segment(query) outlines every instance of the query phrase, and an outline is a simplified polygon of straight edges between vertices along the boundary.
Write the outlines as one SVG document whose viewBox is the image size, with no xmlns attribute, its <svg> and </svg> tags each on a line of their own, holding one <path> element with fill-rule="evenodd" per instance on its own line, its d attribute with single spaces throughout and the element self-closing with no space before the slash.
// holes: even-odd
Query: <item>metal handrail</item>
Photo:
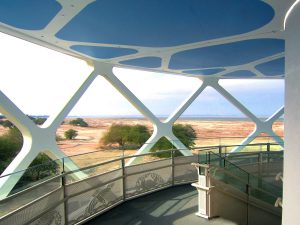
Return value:
<svg viewBox="0 0 300 225">
<path fill-rule="evenodd" d="M 92 165 L 80 168 L 70 171 L 63 171 L 64 176 L 78 172 L 97 167 L 115 162 L 128 159 L 135 157 L 141 157 L 151 155 L 166 153 L 172 153 L 175 151 L 183 151 L 181 150 L 191 151 L 188 149 L 172 149 L 170 150 L 161 150 L 157 152 L 144 153 L 142 154 L 137 155 L 121 156 L 117 158 Z M 191 150 L 198 150 L 198 152 L 206 152 L 210 150 L 219 148 L 220 147 L 224 148 L 228 147 L 243 146 L 257 146 L 266 144 L 270 144 L 272 143 L 253 143 L 255 144 L 241 145 L 232 145 L 212 146 L 207 146 L 201 147 L 191 148 Z M 0 179 L 4 177 L 28 171 L 41 167 L 43 164 L 39 165 L 37 165 L 33 167 L 28 168 L 24 170 L 19 171 L 1 176 L 0 175 Z M 48 163 L 53 163 L 56 161 L 61 163 L 64 164 L 66 159 L 71 160 L 69 157 L 64 157 L 64 158 L 56 160 Z M 33 187 L 37 187 L 45 183 L 44 182 L 44 181 L 40 183 L 33 186 Z M 79 155 L 84 155 L 92 153 L 95 153 L 95 151 L 93 152 L 78 154 Z M 21 192 L 27 190 L 27 189 L 31 190 L 32 186 L 23 190 L 19 192 Z M 58 177 L 62 175 L 56 175 L 53 179 Z M 271 144 L 273 145 L 277 145 L 279 144 Z M 74 155 L 72 156 L 76 156 L 78 155 Z M 173 157 L 169 157 L 170 159 Z M 14 195 L 17 194 L 16 192 Z"/>
<path fill-rule="evenodd" d="M 11 216 L 20 211 L 29 207 L 33 204 L 45 198 L 57 190 L 63 190 L 64 194 L 63 200 L 56 203 L 45 211 L 41 212 L 39 216 L 35 216 L 34 219 L 29 220 L 31 222 L 34 220 L 39 218 L 41 215 L 45 215 L 45 213 L 59 205 L 63 202 L 64 206 L 66 206 L 68 199 L 72 198 L 81 194 L 87 191 L 89 191 L 99 187 L 92 186 L 84 190 L 77 193 L 73 193 L 72 195 L 66 195 L 65 190 L 68 186 L 65 182 L 64 178 L 73 171 L 64 172 L 63 170 L 62 174 L 54 178 L 62 177 L 62 185 L 56 189 L 48 193 L 44 194 L 36 199 L 32 200 L 29 202 L 19 206 L 17 209 L 10 212 L 1 217 L 1 219 L 6 219 Z M 141 171 L 137 171 L 131 174 L 124 174 L 125 169 L 125 165 L 124 160 L 133 157 L 137 156 L 128 156 L 126 157 L 120 158 L 101 163 L 96 165 L 90 166 L 87 168 L 91 168 L 95 167 L 120 160 L 122 160 L 122 165 L 121 170 L 123 170 L 123 175 L 115 177 L 107 181 L 100 185 L 101 186 L 114 182 L 121 179 L 124 185 L 126 182 L 126 177 L 141 173 Z M 147 193 L 164 188 L 177 185 L 178 184 L 174 182 L 175 178 L 173 172 L 171 178 L 173 182 L 169 181 L 162 185 L 164 186 L 155 187 L 146 191 L 144 194 Z M 175 166 L 174 164 L 174 160 L 169 160 L 169 164 L 164 166 L 160 166 L 153 168 L 148 169 L 142 172 L 148 172 L 154 170 L 171 167 L 173 171 Z M 123 194 L 123 202 L 138 196 L 143 195 L 143 193 L 136 193 L 132 196 L 127 196 L 125 191 Z M 9 199 L 21 195 L 29 190 L 34 190 L 31 188 L 29 188 L 8 198 Z M 51 181 L 47 179 L 47 181 L 38 184 L 34 187 L 35 188 Z M 153 153 L 148 153 L 140 155 L 141 156 L 154 154 L 158 154 L 155 152 Z M 180 163 L 180 165 L 187 164 L 185 165 L 190 165 L 190 161 L 185 163 Z M 185 183 L 195 181 L 193 180 L 184 180 Z M 166 152 L 173 152 L 177 150 L 167 150 Z M 0 204 L 8 199 L 7 199 L 0 200 Z M 89 178 L 81 180 L 82 181 L 87 181 Z M 65 209 L 65 213 L 69 212 Z M 175 154 L 172 154 L 173 159 Z M 165 158 L 161 160 L 166 160 Z M 139 165 L 144 165 L 143 163 Z M 101 176 L 99 174 L 96 176 Z M 67 215 L 64 216 L 67 218 Z M 116 169 L 115 171 L 120 169 Z M 28 222 L 25 223 L 28 224 Z"/>
<path fill-rule="evenodd" d="M 0 201 L 0 203 L 7 201 L 22 194 L 41 186 L 50 181 L 57 178 L 61 178 L 62 180 L 60 188 L 64 189 L 63 205 L 67 206 L 68 199 L 72 198 L 81 194 L 89 190 L 95 189 L 95 186 L 88 187 L 87 189 L 83 190 L 78 193 L 74 193 L 71 195 L 66 194 L 65 190 L 69 185 L 66 185 L 66 176 L 76 172 L 93 168 L 116 162 L 121 161 L 121 167 L 110 171 L 105 173 L 98 172 L 93 178 L 100 176 L 113 171 L 122 170 L 122 175 L 111 177 L 109 181 L 104 182 L 101 186 L 119 180 L 123 182 L 123 185 L 126 185 L 127 180 L 125 179 L 129 176 L 137 174 L 142 173 L 141 171 L 136 171 L 131 174 L 126 174 L 125 160 L 134 157 L 141 157 L 151 155 L 155 155 L 165 153 L 171 153 L 171 157 L 161 159 L 156 162 L 163 160 L 169 160 L 169 164 L 164 166 L 159 166 L 142 171 L 147 172 L 158 169 L 169 167 L 172 169 L 171 178 L 164 183 L 164 187 L 168 187 L 176 185 L 180 183 L 180 182 L 185 183 L 190 182 L 193 177 L 185 180 L 181 179 L 177 180 L 177 177 L 175 177 L 174 173 L 176 166 L 185 164 L 190 166 L 190 162 L 180 162 L 178 165 L 174 160 L 174 152 L 180 150 L 178 149 L 172 149 L 170 150 L 164 150 L 157 152 L 146 153 L 138 155 L 133 155 L 121 157 L 92 165 L 88 166 L 72 171 L 62 171 L 62 174 L 28 188 L 11 196 Z M 48 196 L 47 194 L 43 194 L 43 196 L 41 196 L 35 201 L 31 201 L 24 205 L 18 206 L 19 208 L 8 214 L 11 215 L 20 210 L 21 210 L 34 203 Z M 134 197 L 140 196 L 142 193 L 135 193 L 131 196 L 127 195 L 127 191 L 126 186 L 123 186 L 123 199 L 117 202 L 123 202 L 128 200 Z M 209 146 L 206 148 L 201 148 L 200 152 L 204 151 L 207 152 L 211 149 L 218 149 L 219 146 Z M 88 177 L 78 181 L 87 181 L 92 177 Z M 36 219 L 47 212 L 41 212 L 41 214 L 33 219 Z M 162 187 L 155 187 L 151 191 L 158 190 Z M 63 167 L 65 162 L 65 157 L 62 161 Z M 143 193 L 147 193 L 151 190 L 147 190 Z M 1 218 L 7 218 L 7 214 Z M 69 210 L 64 210 L 66 214 Z M 156 161 L 151 161 L 151 163 L 155 163 Z M 57 205 L 61 204 L 61 202 L 58 202 Z M 179 149 L 181 150 L 187 150 L 189 149 Z M 230 165 L 234 163 L 228 162 Z M 73 182 L 70 186 L 73 184 L 78 182 Z M 254 145 L 259 145 L 258 143 Z M 185 155 L 181 157 L 186 157 Z M 67 218 L 67 215 L 64 216 Z M 144 164 L 139 165 L 145 165 Z"/>
<path fill-rule="evenodd" d="M 276 198 L 278 197 L 261 188 L 252 186 L 250 182 L 250 177 L 253 177 L 259 179 L 259 178 L 255 176 L 244 170 L 238 166 L 231 162 L 226 159 L 226 157 L 222 157 L 222 156 L 216 153 L 212 152 L 207 152 L 207 154 L 211 154 L 215 155 L 220 159 L 225 161 L 226 163 L 231 165 L 245 173 L 247 177 L 247 182 L 246 182 L 242 179 L 237 176 L 232 174 L 231 172 L 226 170 L 225 165 L 224 167 L 220 166 L 220 167 L 212 165 L 210 166 L 213 167 L 218 168 L 222 168 L 227 174 L 238 179 L 239 180 L 243 183 L 247 185 L 252 189 L 261 191 L 270 195 Z M 278 187 L 268 182 L 261 180 L 264 183 L 269 185 L 270 186 L 275 187 L 273 188 L 278 189 Z M 210 164 L 210 157 L 208 157 L 208 164 Z"/>
</svg>

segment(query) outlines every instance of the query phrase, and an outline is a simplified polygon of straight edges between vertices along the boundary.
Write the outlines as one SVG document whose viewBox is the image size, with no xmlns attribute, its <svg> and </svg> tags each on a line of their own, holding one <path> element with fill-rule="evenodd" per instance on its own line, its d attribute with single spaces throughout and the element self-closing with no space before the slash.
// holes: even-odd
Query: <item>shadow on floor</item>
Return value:
<svg viewBox="0 0 300 225">
<path fill-rule="evenodd" d="M 132 200 L 126 202 L 84 224 L 87 225 L 161 225 L 159 224 L 168 225 L 195 225 L 193 224 L 202 225 L 226 225 L 233 224 L 232 222 L 224 220 L 220 218 L 214 219 L 209 221 L 205 219 L 196 216 L 197 208 L 197 191 L 189 185 L 178 186 L 170 188 Z"/>
</svg>

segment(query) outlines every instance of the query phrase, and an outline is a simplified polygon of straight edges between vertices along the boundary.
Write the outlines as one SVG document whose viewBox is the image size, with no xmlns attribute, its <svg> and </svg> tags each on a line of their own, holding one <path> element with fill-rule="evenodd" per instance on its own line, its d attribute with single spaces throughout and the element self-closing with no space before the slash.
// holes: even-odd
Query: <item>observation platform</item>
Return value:
<svg viewBox="0 0 300 225">
<path fill-rule="evenodd" d="M 213 178 L 222 182 L 219 189 L 226 192 L 233 187 L 232 196 L 241 193 L 243 207 L 239 207 L 241 217 L 240 224 L 247 224 L 247 219 L 251 219 L 251 213 L 248 213 L 249 198 L 255 198 L 265 202 L 270 205 L 274 204 L 277 198 L 282 196 L 282 191 L 277 191 L 274 197 L 274 191 L 280 188 L 264 181 L 256 176 L 269 175 L 274 178 L 274 167 L 277 173 L 282 171 L 282 163 L 283 155 L 279 145 L 265 143 L 243 146 L 245 152 L 241 153 L 228 154 L 228 150 L 239 146 L 214 146 L 197 149 L 198 154 L 190 156 L 181 156 L 175 157 L 176 150 L 168 150 L 118 158 L 108 161 L 97 163 L 71 171 L 65 170 L 65 164 L 70 160 L 75 160 L 76 156 L 52 162 L 57 165 L 57 172 L 33 184 L 23 181 L 23 186 L 0 201 L 0 225 L 51 224 L 115 224 L 119 225 L 126 224 L 172 224 L 212 224 L 216 225 L 223 224 L 237 224 L 224 218 L 230 218 L 223 214 L 211 220 L 206 220 L 195 215 L 198 205 L 197 192 L 191 185 L 198 177 L 196 168 L 190 164 L 197 162 L 209 164 L 216 169 L 212 174 Z M 12 175 L 17 176 L 21 174 L 34 173 L 48 165 L 40 165 Z M 126 162 L 134 157 L 139 157 L 140 163 L 135 165 L 126 166 Z M 159 155 L 169 153 L 169 157 L 160 159 Z M 223 208 L 230 208 L 231 204 L 219 206 Z M 251 186 L 251 192 L 244 192 Z M 249 172 L 255 175 L 250 177 Z M 94 155 L 93 151 L 89 156 Z M 232 211 L 236 214 L 236 210 Z"/>
<path fill-rule="evenodd" d="M 86 223 L 86 225 L 109 225 L 113 224 L 124 225 L 137 225 L 141 224 L 146 225 L 162 224 L 167 225 L 195 225 L 193 224 L 202 225 L 235 225 L 236 223 L 230 221 L 222 218 L 216 218 L 209 220 L 196 216 L 198 204 L 197 199 L 198 194 L 194 187 L 190 185 L 183 185 L 179 186 L 173 187 L 164 190 L 141 197 L 128 201 L 113 209 L 101 215 Z"/>
</svg>

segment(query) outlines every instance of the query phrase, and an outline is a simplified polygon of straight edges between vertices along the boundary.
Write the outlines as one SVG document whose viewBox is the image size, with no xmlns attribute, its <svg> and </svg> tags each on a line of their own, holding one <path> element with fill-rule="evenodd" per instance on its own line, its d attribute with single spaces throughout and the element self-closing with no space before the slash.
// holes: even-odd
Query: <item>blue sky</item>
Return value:
<svg viewBox="0 0 300 225">
<path fill-rule="evenodd" d="M 0 90 L 10 98 L 24 113 L 34 115 L 47 115 L 57 112 L 69 98 L 92 70 L 85 62 L 62 54 L 0 33 L 0 47 L 1 51 L 0 58 L 1 65 L 0 70 Z M 168 115 L 180 105 L 188 95 L 201 85 L 201 80 L 193 78 L 149 72 L 145 72 L 116 68 L 114 71 L 118 77 L 156 115 Z M 283 105 L 284 97 L 284 82 L 280 80 L 225 80 L 220 83 L 257 116 L 268 116 L 272 114 Z M 75 116 L 118 116 L 141 115 L 138 111 L 132 106 L 102 77 L 98 77 L 73 109 L 70 115 Z M 194 116 L 242 116 L 242 114 L 211 88 L 205 90 L 187 110 L 183 115 Z"/>
</svg>

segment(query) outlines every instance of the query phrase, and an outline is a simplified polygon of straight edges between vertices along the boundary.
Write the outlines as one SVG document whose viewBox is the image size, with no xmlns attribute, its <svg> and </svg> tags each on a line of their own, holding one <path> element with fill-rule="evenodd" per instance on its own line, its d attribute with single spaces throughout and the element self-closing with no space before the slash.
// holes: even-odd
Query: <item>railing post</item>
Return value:
<svg viewBox="0 0 300 225">
<path fill-rule="evenodd" d="M 268 154 L 267 161 L 269 164 L 270 160 L 270 143 L 267 143 L 267 156 Z"/>
<path fill-rule="evenodd" d="M 261 165 L 263 162 L 263 153 L 261 152 L 259 152 L 259 164 Z"/>
<path fill-rule="evenodd" d="M 222 155 L 222 147 L 223 146 L 219 145 L 219 153 L 221 157 Z"/>
<path fill-rule="evenodd" d="M 64 218 L 65 216 L 64 224 L 67 225 L 68 223 L 68 214 L 67 199 L 66 186 L 65 188 L 66 183 L 65 172 L 65 160 L 66 159 L 62 158 L 62 169 L 61 176 L 62 174 L 61 179 L 63 192 L 63 196 L 64 212 Z"/>
<path fill-rule="evenodd" d="M 174 151 L 172 148 L 171 153 L 171 164 L 172 164 L 171 168 L 172 172 L 171 170 L 172 176 L 172 186 L 174 186 L 175 182 L 174 180 L 175 174 L 174 168 L 175 170 L 174 165 L 175 167 L 174 162 L 174 154 L 175 156 Z"/>
<path fill-rule="evenodd" d="M 267 152 L 270 152 L 270 143 L 267 143 Z"/>
<path fill-rule="evenodd" d="M 246 185 L 247 202 L 247 222 L 246 224 L 248 225 L 249 223 L 249 204 L 250 190 L 251 186 L 250 188 L 250 176 L 248 173 L 247 179 L 248 181 Z"/>
<path fill-rule="evenodd" d="M 122 181 L 123 197 L 123 201 L 127 200 L 126 199 L 126 181 L 125 166 L 125 160 L 123 156 L 121 160 L 122 172 Z"/>
<path fill-rule="evenodd" d="M 223 146 L 219 145 L 219 153 L 220 157 L 219 164 L 220 168 L 222 165 L 222 147 Z"/>
</svg>

